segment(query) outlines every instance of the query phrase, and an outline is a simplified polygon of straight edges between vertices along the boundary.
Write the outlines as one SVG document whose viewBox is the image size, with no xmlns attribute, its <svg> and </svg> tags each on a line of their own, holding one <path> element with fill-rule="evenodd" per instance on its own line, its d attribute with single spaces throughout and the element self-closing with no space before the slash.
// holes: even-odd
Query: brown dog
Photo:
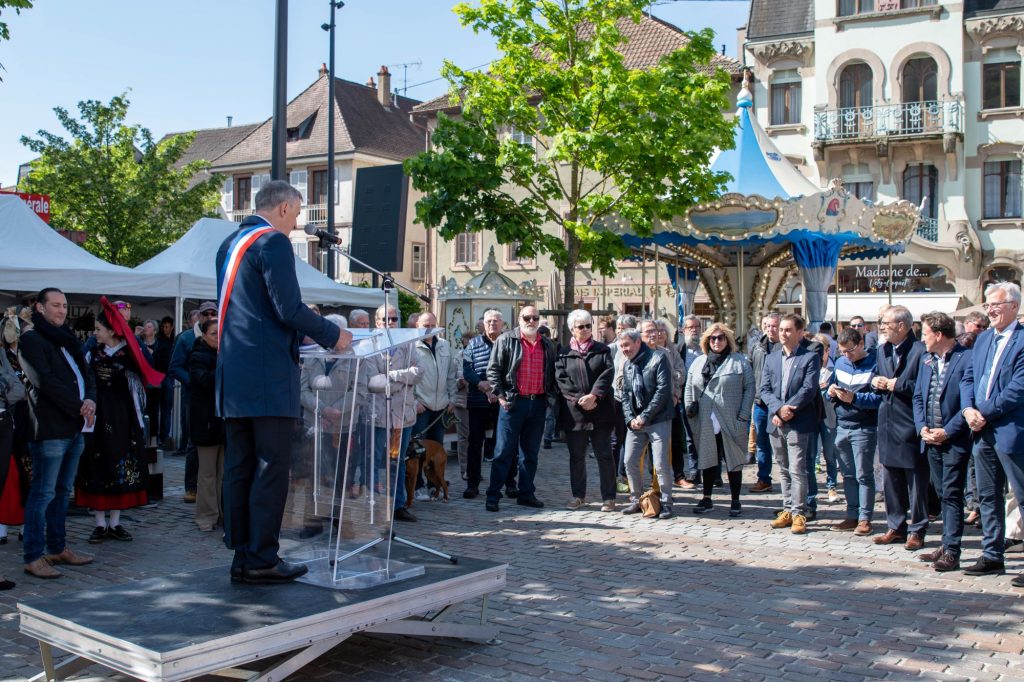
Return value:
<svg viewBox="0 0 1024 682">
<path fill-rule="evenodd" d="M 406 462 L 406 477 L 405 481 L 407 496 L 406 508 L 411 507 L 413 502 L 416 482 L 421 468 L 428 482 L 436 490 L 431 498 L 435 500 L 441 495 L 443 502 L 449 502 L 448 483 L 445 479 L 445 471 L 447 459 L 447 453 L 442 444 L 432 440 L 422 439 L 411 439 Z"/>
</svg>

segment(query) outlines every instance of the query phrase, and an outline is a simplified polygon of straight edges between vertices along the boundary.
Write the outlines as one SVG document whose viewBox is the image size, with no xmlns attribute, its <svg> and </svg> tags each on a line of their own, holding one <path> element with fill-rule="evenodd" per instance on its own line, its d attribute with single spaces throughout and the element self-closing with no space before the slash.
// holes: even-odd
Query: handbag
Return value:
<svg viewBox="0 0 1024 682">
<path fill-rule="evenodd" d="M 639 504 L 644 518 L 657 518 L 661 511 L 661 493 L 656 474 L 652 478 L 652 489 L 642 494 L 639 499 Z M 649 450 L 649 445 L 644 448 L 641 457 L 640 468 L 641 474 L 646 470 L 645 463 L 645 457 Z"/>
</svg>

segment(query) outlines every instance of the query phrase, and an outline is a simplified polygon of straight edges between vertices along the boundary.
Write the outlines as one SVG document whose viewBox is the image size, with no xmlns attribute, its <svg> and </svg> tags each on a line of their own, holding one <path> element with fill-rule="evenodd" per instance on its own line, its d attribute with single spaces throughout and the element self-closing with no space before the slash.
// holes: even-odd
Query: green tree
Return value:
<svg viewBox="0 0 1024 682">
<path fill-rule="evenodd" d="M 22 191 L 48 194 L 51 198 L 51 224 L 56 228 L 87 231 L 85 247 L 92 253 L 112 263 L 134 267 L 175 242 L 198 218 L 215 213 L 222 177 L 214 176 L 189 186 L 197 172 L 210 168 L 207 161 L 194 161 L 177 170 L 174 166 L 192 142 L 193 134 L 180 135 L 155 143 L 149 129 L 124 123 L 129 105 L 126 93 L 112 98 L 108 104 L 93 100 L 78 103 L 81 120 L 74 119 L 63 107 L 54 109 L 60 123 L 70 135 L 70 141 L 41 129 L 36 140 L 23 135 L 21 142 L 40 157 L 32 163 L 32 171 L 19 186 Z"/>
<path fill-rule="evenodd" d="M 516 242 L 524 256 L 547 252 L 564 274 L 564 308 L 572 309 L 576 266 L 586 264 L 606 275 L 615 273 L 615 261 L 629 253 L 618 236 L 602 228 L 602 221 L 619 215 L 629 221 L 635 234 L 650 235 L 654 216 L 667 218 L 718 195 L 727 176 L 708 170 L 712 152 L 732 145 L 732 123 L 721 113 L 728 105 L 729 75 L 707 68 L 714 54 L 711 30 L 687 33 L 688 43 L 646 70 L 628 69 L 621 52 L 623 22 L 639 22 L 648 0 L 481 0 L 478 6 L 458 5 L 454 10 L 463 25 L 493 35 L 501 55 L 486 73 L 465 71 L 446 61 L 443 72 L 451 85 L 450 96 L 461 108 L 459 118 L 440 116 L 432 136 L 433 148 L 405 162 L 406 171 L 424 197 L 417 205 L 417 219 L 449 241 L 462 232 L 492 231 L 500 243 Z M 534 139 L 536 146 L 521 144 L 511 132 Z"/>
<path fill-rule="evenodd" d="M 0 17 L 5 8 L 13 8 L 16 14 L 20 14 L 21 9 L 31 9 L 33 0 L 0 0 Z M 0 41 L 10 40 L 10 32 L 7 22 L 0 19 Z M 0 71 L 4 70 L 2 63 L 0 63 Z M 3 78 L 0 78 L 1 83 Z"/>
</svg>

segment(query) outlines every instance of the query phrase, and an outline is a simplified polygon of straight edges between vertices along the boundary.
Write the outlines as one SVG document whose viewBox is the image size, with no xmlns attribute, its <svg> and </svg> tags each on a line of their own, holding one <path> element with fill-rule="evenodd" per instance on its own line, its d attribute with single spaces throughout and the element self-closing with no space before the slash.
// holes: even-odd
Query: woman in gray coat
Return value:
<svg viewBox="0 0 1024 682">
<path fill-rule="evenodd" d="M 720 458 L 724 461 L 728 476 L 732 500 L 729 516 L 739 516 L 741 512 L 739 497 L 742 479 L 742 466 L 746 463 L 751 411 L 755 393 L 752 367 L 746 357 L 738 351 L 733 331 L 721 323 L 713 323 L 703 334 L 700 344 L 704 354 L 693 361 L 688 372 L 684 393 L 684 407 L 691 427 L 698 458 L 698 466 L 702 471 L 703 497 L 694 509 L 694 513 L 701 514 L 709 512 L 713 507 L 711 496 Z"/>
</svg>

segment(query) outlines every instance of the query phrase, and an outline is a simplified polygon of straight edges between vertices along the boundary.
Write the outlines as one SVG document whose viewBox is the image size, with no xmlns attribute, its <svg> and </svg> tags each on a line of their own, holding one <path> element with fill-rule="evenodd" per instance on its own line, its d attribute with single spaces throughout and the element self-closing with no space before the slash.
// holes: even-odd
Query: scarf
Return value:
<svg viewBox="0 0 1024 682">
<path fill-rule="evenodd" d="M 581 343 L 574 337 L 570 339 L 570 348 L 580 354 L 585 356 L 589 351 L 593 345 L 594 341 L 593 338 Z"/>
<path fill-rule="evenodd" d="M 706 361 L 701 371 L 705 385 L 710 381 L 724 361 L 728 357 L 729 353 L 717 353 L 709 349 L 706 355 Z"/>
<path fill-rule="evenodd" d="M 631 361 L 634 366 L 631 375 L 631 390 L 634 410 L 639 414 L 646 408 L 649 398 L 643 378 L 643 369 L 651 357 L 652 353 L 651 349 L 642 343 L 641 349 Z"/>
<path fill-rule="evenodd" d="M 35 330 L 48 341 L 56 346 L 65 350 L 69 353 L 81 370 L 85 371 L 87 367 L 86 361 L 79 342 L 71 328 L 65 325 L 59 327 L 48 322 L 41 313 L 33 309 L 32 316 L 32 323 Z"/>
<path fill-rule="evenodd" d="M 114 332 L 123 339 L 127 347 L 129 355 L 134 362 L 139 373 L 149 386 L 159 386 L 163 380 L 165 375 L 152 368 L 143 355 L 138 341 L 128 324 L 105 296 L 101 296 L 100 301 L 106 317 Z"/>
</svg>

